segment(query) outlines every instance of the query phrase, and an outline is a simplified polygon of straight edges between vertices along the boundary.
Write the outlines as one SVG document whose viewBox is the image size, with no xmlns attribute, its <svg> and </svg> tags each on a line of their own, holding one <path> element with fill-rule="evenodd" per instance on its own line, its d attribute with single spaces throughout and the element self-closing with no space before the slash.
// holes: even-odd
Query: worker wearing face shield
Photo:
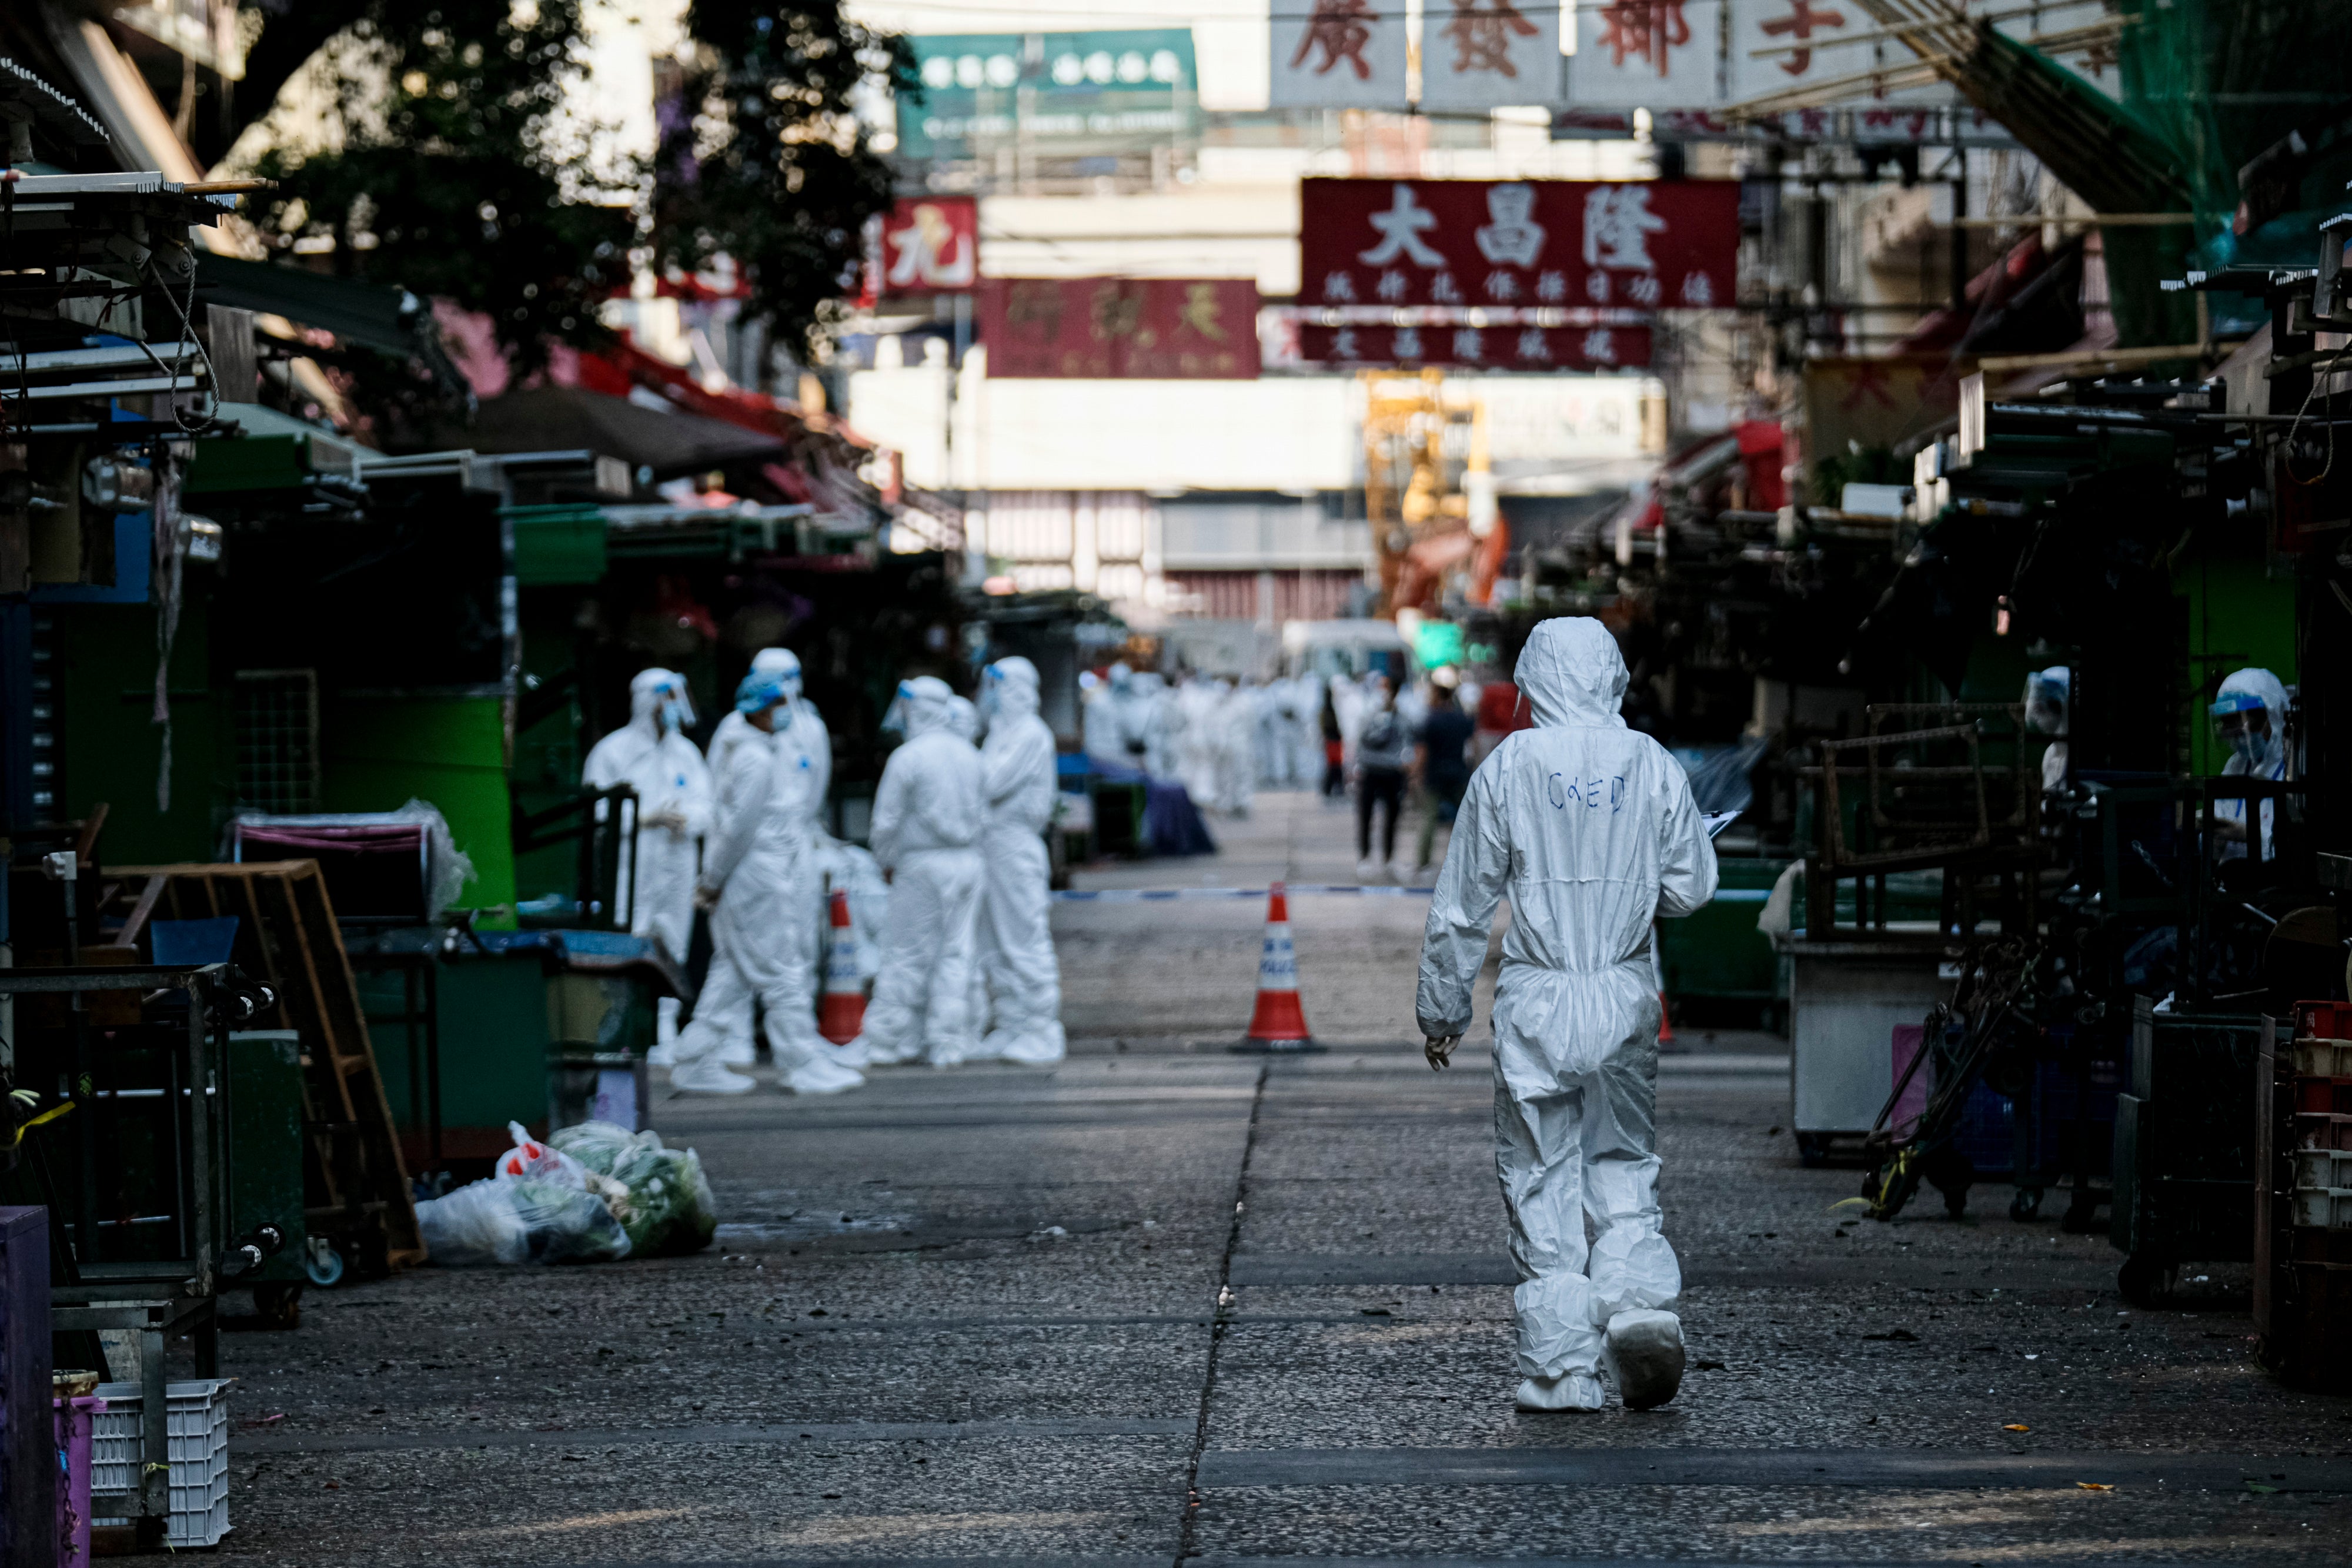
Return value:
<svg viewBox="0 0 2352 1568">
<path fill-rule="evenodd" d="M 801 660 L 788 648 L 771 647 L 757 652 L 751 662 L 750 677 L 774 683 L 784 693 L 769 732 L 759 731 L 741 713 L 731 709 L 719 719 L 708 747 L 709 773 L 713 780 L 724 779 L 733 750 L 747 742 L 757 741 L 805 764 L 807 789 L 794 791 L 814 833 L 822 834 L 826 825 L 825 810 L 832 762 L 831 739 L 819 712 L 803 695 Z M 755 1048 L 748 1017 L 743 1029 L 722 1044 L 719 1060 L 730 1067 L 749 1066 L 755 1061 Z"/>
<path fill-rule="evenodd" d="M 2252 667 L 2236 671 L 2223 680 L 2209 710 L 2217 738 L 2231 751 L 2222 776 L 2272 781 L 2286 779 L 2288 764 L 2285 726 L 2290 701 L 2283 683 L 2270 670 Z M 2215 801 L 2215 834 L 2221 841 L 2221 859 L 2243 858 L 2248 852 L 2250 814 L 2256 823 L 2257 859 L 2269 860 L 2276 853 L 2274 839 L 2276 800 L 2259 801 L 2259 812 L 2251 814 L 2245 799 L 2225 799 Z"/>
<path fill-rule="evenodd" d="M 719 791 L 720 813 L 696 890 L 697 904 L 711 910 L 712 961 L 692 1021 L 678 1040 L 672 1086 L 684 1091 L 732 1094 L 754 1088 L 754 1079 L 730 1071 L 720 1058 L 727 1040 L 749 1035 L 753 1000 L 760 1003 L 781 1088 L 798 1093 L 834 1093 L 863 1083 L 863 1076 L 838 1061 L 815 1030 L 814 1007 L 819 910 L 807 799 L 814 773 L 805 757 L 766 743 L 786 715 L 785 686 L 781 677 L 749 674 L 738 690 L 737 707 L 753 733 L 731 749 Z"/>
<path fill-rule="evenodd" d="M 2045 794 L 2066 788 L 2069 761 L 2068 729 L 2071 695 L 2071 669 L 2059 664 L 2028 674 L 2024 696 L 2026 727 L 2032 732 L 2054 737 L 2042 755 L 2042 785 Z"/>
<path fill-rule="evenodd" d="M 683 676 L 658 666 L 643 671 L 631 682 L 632 716 L 627 724 L 597 741 L 583 768 L 583 786 L 598 791 L 626 784 L 635 790 L 635 856 L 622 858 L 615 894 L 616 906 L 628 914 L 631 934 L 659 940 L 672 960 L 683 965 L 688 959 L 692 931 L 698 845 L 711 825 L 713 786 L 702 757 L 683 733 L 694 717 Z M 657 1050 L 675 1047 L 680 1002 L 677 998 L 662 998 L 657 1006 Z"/>
<path fill-rule="evenodd" d="M 920 676 L 902 683 L 883 727 L 907 737 L 887 761 L 872 810 L 870 843 L 892 886 L 883 940 L 883 957 L 862 1032 L 842 1054 L 859 1066 L 903 1062 L 927 1056 L 938 1066 L 961 1060 L 969 1050 L 970 994 L 982 873 L 982 779 L 980 754 L 958 731 L 957 698 L 943 681 Z"/>
</svg>

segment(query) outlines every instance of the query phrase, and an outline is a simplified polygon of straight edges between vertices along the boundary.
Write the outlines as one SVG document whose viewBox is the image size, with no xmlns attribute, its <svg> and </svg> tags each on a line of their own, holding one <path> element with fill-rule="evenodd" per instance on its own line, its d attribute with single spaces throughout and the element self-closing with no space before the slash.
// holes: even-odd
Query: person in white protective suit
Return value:
<svg viewBox="0 0 2352 1568">
<path fill-rule="evenodd" d="M 1107 678 L 1097 680 L 1089 673 L 1081 675 L 1083 742 L 1088 757 L 1124 767 L 1137 766 L 1137 761 L 1126 750 L 1122 730 L 1121 700 L 1129 672 L 1122 663 L 1111 665 Z"/>
<path fill-rule="evenodd" d="M 1166 746 L 1172 759 L 1171 774 L 1196 803 L 1205 809 L 1211 804 L 1215 788 L 1217 764 L 1215 712 L 1219 700 L 1217 683 L 1196 672 L 1186 678 L 1171 694 L 1167 703 L 1169 735 Z"/>
<path fill-rule="evenodd" d="M 2024 706 L 2028 730 L 2055 737 L 2043 752 L 2041 767 L 2042 789 L 2045 794 L 2065 789 L 2069 764 L 2068 722 L 2072 675 L 2069 666 L 2058 665 L 2028 673 Z"/>
<path fill-rule="evenodd" d="M 713 807 L 712 780 L 701 756 L 682 732 L 694 720 L 684 678 L 674 672 L 656 667 L 641 671 L 631 682 L 632 716 L 627 724 L 601 738 L 591 750 L 582 769 L 584 788 L 602 790 L 626 784 L 635 790 L 635 878 L 628 860 L 623 860 L 615 896 L 618 906 L 631 912 L 631 934 L 658 940 L 675 963 L 684 966 L 691 946 L 698 846 L 710 828 Z M 675 1048 L 680 1001 L 667 996 L 657 1002 L 656 1065 L 664 1065 Z"/>
<path fill-rule="evenodd" d="M 740 685 L 736 704 L 754 733 L 730 750 L 719 791 L 720 811 L 697 888 L 697 903 L 710 910 L 714 954 L 692 1020 L 679 1039 L 671 1084 L 679 1090 L 728 1094 L 748 1092 L 756 1081 L 730 1071 L 720 1058 L 727 1040 L 749 1033 L 754 998 L 760 1003 L 780 1087 L 797 1093 L 834 1093 L 863 1083 L 863 1076 L 836 1059 L 815 1028 L 816 956 L 821 929 L 814 887 L 816 870 L 807 803 L 814 773 L 804 755 L 765 744 L 786 712 L 785 686 L 778 675 L 754 674 Z"/>
<path fill-rule="evenodd" d="M 1211 684 L 1214 702 L 1208 714 L 1213 791 L 1207 799 L 1219 810 L 1235 818 L 1247 817 L 1252 802 L 1255 774 L 1255 740 L 1257 728 L 1255 702 L 1234 676 L 1227 675 Z"/>
<path fill-rule="evenodd" d="M 970 1049 L 970 988 L 982 875 L 982 778 L 980 754 L 955 732 L 954 694 L 936 677 L 920 677 L 902 683 L 885 728 L 900 727 L 907 737 L 886 763 L 873 806 L 870 838 L 873 853 L 892 881 L 881 964 L 860 1036 L 844 1050 L 844 1058 L 858 1065 L 899 1063 L 927 1055 L 936 1065 L 951 1065 Z"/>
<path fill-rule="evenodd" d="M 769 735 L 757 730 L 740 712 L 730 710 L 719 720 L 707 750 L 709 775 L 714 780 L 725 779 L 729 758 L 736 747 L 753 740 L 807 759 L 811 785 L 803 797 L 813 833 L 823 836 L 832 761 L 830 736 L 817 709 L 803 696 L 802 663 L 790 649 L 772 647 L 758 651 L 751 661 L 750 675 L 777 680 L 785 694 Z M 743 1029 L 722 1046 L 720 1060 L 730 1066 L 747 1066 L 755 1061 L 755 1046 L 748 1016 Z"/>
<path fill-rule="evenodd" d="M 1031 661 L 1017 656 L 998 660 L 984 672 L 982 704 L 988 728 L 981 754 L 986 811 L 981 844 L 984 867 L 979 929 L 981 960 L 994 1022 L 977 1055 L 1032 1066 L 1059 1062 L 1066 1053 L 1057 961 L 1049 927 L 1049 858 L 1043 837 L 1056 804 L 1056 749 L 1052 730 L 1039 715 L 1040 678 Z"/>
<path fill-rule="evenodd" d="M 1600 1371 L 1611 1369 L 1628 1407 L 1648 1407 L 1673 1396 L 1682 1372 L 1678 1263 L 1661 1231 L 1654 1104 L 1661 1010 L 1649 956 L 1654 920 L 1691 914 L 1717 889 L 1717 859 L 1682 767 L 1655 740 L 1626 727 L 1618 711 L 1629 675 L 1613 637 L 1596 619 L 1547 620 L 1533 631 L 1517 668 L 1537 727 L 1508 737 L 1476 771 L 1463 801 L 1427 918 L 1416 1008 L 1432 1067 L 1443 1067 L 1472 1022 L 1472 987 L 1486 957 L 1491 917 L 1507 892 L 1513 909 L 1493 1011 L 1497 1165 L 1520 1283 L 1514 1293 L 1520 1409 L 1595 1411 L 1606 1402 Z M 1599 1233 L 1588 1252 L 1587 1217 Z"/>
<path fill-rule="evenodd" d="M 2224 777 L 2276 781 L 2287 779 L 2288 751 L 2285 728 L 2290 702 L 2284 685 L 2268 669 L 2251 667 L 2234 672 L 2223 680 L 2209 710 L 2218 736 L 2231 753 L 2222 770 Z M 2214 801 L 2215 833 L 2221 841 L 2220 858 L 2234 859 L 2247 856 L 2249 802 L 2242 798 Z M 2256 860 L 2270 860 L 2277 853 L 2274 838 L 2278 800 L 2262 800 L 2259 805 Z"/>
</svg>

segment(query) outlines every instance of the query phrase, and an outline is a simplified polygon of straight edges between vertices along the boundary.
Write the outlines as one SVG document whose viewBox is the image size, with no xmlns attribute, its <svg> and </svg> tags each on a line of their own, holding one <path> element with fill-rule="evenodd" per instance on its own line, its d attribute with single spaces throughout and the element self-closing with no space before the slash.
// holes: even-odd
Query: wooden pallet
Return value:
<svg viewBox="0 0 2352 1568">
<path fill-rule="evenodd" d="M 380 1235 L 387 1266 L 419 1264 L 425 1257 L 396 1132 L 327 887 L 314 860 L 110 867 L 105 875 L 121 882 L 132 915 L 119 941 L 134 944 L 147 918 L 240 917 L 234 958 L 242 969 L 276 988 L 279 1000 L 274 1015 L 255 1019 L 252 1028 L 292 1028 L 302 1039 L 305 1123 L 311 1145 L 306 1163 L 307 1207 L 312 1233 L 352 1239 Z"/>
</svg>

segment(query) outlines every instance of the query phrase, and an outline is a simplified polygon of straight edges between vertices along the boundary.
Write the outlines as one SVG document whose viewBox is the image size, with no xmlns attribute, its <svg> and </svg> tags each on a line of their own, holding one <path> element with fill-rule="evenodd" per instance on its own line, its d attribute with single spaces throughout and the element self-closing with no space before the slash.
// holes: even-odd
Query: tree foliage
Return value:
<svg viewBox="0 0 2352 1568">
<path fill-rule="evenodd" d="M 901 39 L 850 21 L 835 0 L 795 5 L 743 0 L 694 0 L 686 25 L 697 45 L 673 112 L 666 112 L 651 188 L 652 239 L 656 265 L 688 273 L 708 269 L 722 256 L 730 259 L 750 288 L 746 315 L 766 323 L 779 338 L 804 348 L 835 302 L 854 289 L 866 221 L 889 205 L 892 175 L 854 111 L 862 92 L 886 83 L 905 96 L 918 91 L 911 52 Z"/>
<path fill-rule="evenodd" d="M 866 220 L 890 201 L 891 175 L 853 111 L 858 95 L 879 82 L 914 89 L 910 53 L 901 41 L 848 21 L 835 3 L 787 7 L 740 0 L 699 0 L 690 7 L 674 95 L 660 106 L 662 139 L 653 167 L 618 166 L 565 111 L 567 89 L 586 72 L 579 0 L 440 0 L 431 5 L 362 0 L 326 49 L 341 111 L 342 144 L 332 152 L 269 151 L 256 169 L 281 184 L 258 221 L 273 245 L 313 253 L 331 236 L 331 267 L 487 312 L 517 369 L 535 368 L 551 340 L 592 345 L 602 336 L 597 309 L 641 262 L 691 274 L 728 257 L 751 289 L 746 314 L 801 348 L 853 277 Z"/>
<path fill-rule="evenodd" d="M 258 161 L 257 172 L 282 183 L 261 224 L 280 246 L 331 235 L 335 270 L 402 286 L 421 297 L 447 297 L 492 317 L 502 341 L 524 368 L 538 363 L 547 340 L 593 341 L 600 302 L 626 279 L 634 221 L 626 198 L 593 190 L 583 149 L 553 141 L 567 82 L 582 72 L 578 1 L 443 0 L 434 8 L 369 0 L 331 46 L 344 139 L 340 151 L 308 155 L 275 149 Z"/>
</svg>

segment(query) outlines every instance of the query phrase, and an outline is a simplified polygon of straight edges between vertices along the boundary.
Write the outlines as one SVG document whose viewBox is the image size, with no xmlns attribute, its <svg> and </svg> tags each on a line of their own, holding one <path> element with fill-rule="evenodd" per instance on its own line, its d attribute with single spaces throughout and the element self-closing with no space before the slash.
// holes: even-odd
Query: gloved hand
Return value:
<svg viewBox="0 0 2352 1568">
<path fill-rule="evenodd" d="M 721 897 L 722 889 L 698 884 L 694 894 L 694 904 L 698 909 L 708 912 L 715 909 Z"/>
<path fill-rule="evenodd" d="M 1424 1055 L 1433 1071 L 1442 1070 L 1449 1065 L 1451 1057 L 1461 1042 L 1463 1037 L 1459 1035 L 1425 1038 Z"/>
<path fill-rule="evenodd" d="M 644 826 L 668 831 L 673 836 L 682 836 L 688 824 L 685 813 L 672 805 L 646 814 L 642 820 Z"/>
</svg>

